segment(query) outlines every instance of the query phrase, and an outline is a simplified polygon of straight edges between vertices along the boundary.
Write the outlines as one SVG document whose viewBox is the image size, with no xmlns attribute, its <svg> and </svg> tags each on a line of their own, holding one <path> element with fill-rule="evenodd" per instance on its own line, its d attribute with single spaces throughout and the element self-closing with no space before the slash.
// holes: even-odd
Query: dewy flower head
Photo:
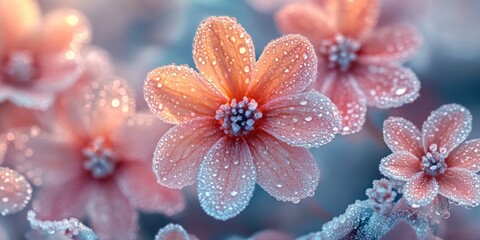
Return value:
<svg viewBox="0 0 480 240">
<path fill-rule="evenodd" d="M 18 106 L 30 108 L 45 109 L 52 105 L 56 93 L 70 87 L 80 76 L 82 69 L 78 56 L 78 50 L 89 41 L 89 29 L 87 20 L 77 11 L 70 9 L 56 10 L 41 18 L 39 9 L 35 0 L 0 0 L 0 103 L 8 100 Z"/>
<path fill-rule="evenodd" d="M 443 105 L 443 106 L 432 112 L 422 126 L 422 133 L 409 121 L 402 118 L 391 117 L 384 122 L 384 136 L 386 144 L 394 152 L 382 160 L 380 166 L 381 173 L 390 178 L 406 182 L 402 192 L 411 206 L 424 206 L 431 203 L 438 194 L 462 205 L 475 206 L 480 203 L 480 177 L 476 174 L 480 169 L 480 139 L 473 139 L 461 145 L 471 131 L 472 119 L 470 112 L 462 106 L 455 104 Z"/>
<path fill-rule="evenodd" d="M 313 195 L 318 183 L 319 172 L 314 159 L 305 147 L 316 147 L 331 141 L 340 126 L 340 117 L 336 108 L 329 99 L 318 93 L 301 93 L 315 80 L 317 60 L 313 48 L 306 38 L 299 35 L 287 35 L 269 43 L 257 63 L 251 38 L 234 18 L 224 17 L 211 17 L 201 23 L 194 40 L 193 56 L 200 74 L 188 67 L 171 65 L 157 68 L 149 73 L 145 82 L 145 98 L 151 110 L 164 121 L 177 125 L 159 140 L 152 167 L 160 184 L 173 188 L 181 188 L 197 181 L 199 197 L 203 209 L 213 217 L 224 220 L 235 216 L 248 205 L 256 182 L 273 196 L 280 200 L 297 202 L 303 198 Z"/>
<path fill-rule="evenodd" d="M 336 105 L 342 116 L 341 134 L 349 134 L 357 132 L 361 129 L 365 120 L 367 105 L 382 108 L 398 107 L 404 104 L 414 101 L 418 96 L 420 84 L 413 72 L 399 65 L 410 57 L 419 45 L 420 39 L 413 28 L 403 25 L 395 25 L 373 30 L 377 22 L 379 10 L 379 0 L 325 0 L 318 3 L 294 3 L 285 7 L 277 13 L 276 18 L 277 25 L 283 33 L 298 33 L 307 37 L 313 44 L 318 57 L 318 75 L 315 89 L 330 97 Z"/>
</svg>

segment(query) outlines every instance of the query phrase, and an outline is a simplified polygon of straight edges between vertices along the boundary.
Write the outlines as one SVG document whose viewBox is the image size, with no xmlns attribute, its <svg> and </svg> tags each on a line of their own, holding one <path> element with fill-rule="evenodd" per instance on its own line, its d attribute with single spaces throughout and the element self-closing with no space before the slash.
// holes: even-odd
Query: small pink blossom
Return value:
<svg viewBox="0 0 480 240">
<path fill-rule="evenodd" d="M 297 3 L 288 5 L 277 13 L 276 20 L 278 28 L 284 33 L 298 33 L 307 37 L 313 43 L 318 59 L 318 75 L 316 84 L 314 88 L 332 99 L 343 117 L 341 134 L 351 134 L 359 131 L 363 126 L 368 105 L 380 108 L 388 108 L 397 107 L 414 101 L 419 95 L 420 84 L 414 73 L 410 70 L 400 65 L 413 54 L 419 45 L 420 39 L 416 32 L 412 27 L 404 25 L 394 25 L 375 29 L 379 12 L 379 4 L 377 0 L 326 0 L 319 3 Z"/>
<path fill-rule="evenodd" d="M 70 87 L 77 79 L 83 70 L 76 52 L 84 44 L 89 41 L 89 29 L 87 20 L 77 11 L 70 9 L 64 9 L 53 11 L 42 18 L 36 1 L 30 0 L 1 0 L 0 6 L 0 103 L 8 100 L 18 106 L 44 110 L 52 105 L 56 93 Z"/>
<path fill-rule="evenodd" d="M 476 174 L 480 169 L 480 139 L 471 140 L 461 144 L 471 131 L 472 119 L 470 112 L 462 106 L 455 104 L 444 105 L 432 112 L 422 126 L 422 133 L 409 121 L 402 118 L 391 117 L 384 122 L 384 136 L 386 144 L 394 152 L 383 159 L 380 164 L 380 170 L 382 174 L 390 178 L 407 182 L 403 188 L 403 195 L 411 206 L 424 206 L 430 203 L 439 195 L 447 198 L 462 205 L 475 206 L 480 203 L 480 177 Z"/>
<path fill-rule="evenodd" d="M 160 184 L 173 188 L 180 188 L 197 182 L 200 203 L 208 214 L 218 219 L 225 220 L 235 216 L 247 206 L 252 195 L 256 182 L 270 194 L 280 200 L 297 202 L 301 199 L 313 195 L 318 184 L 319 174 L 318 168 L 307 147 L 317 147 L 331 141 L 340 126 L 340 117 L 336 108 L 329 99 L 318 93 L 301 93 L 315 80 L 317 63 L 313 48 L 306 38 L 298 35 L 287 35 L 268 44 L 257 62 L 251 37 L 233 17 L 211 17 L 201 23 L 195 36 L 193 56 L 200 74 L 186 66 L 167 65 L 149 72 L 145 82 L 145 98 L 150 108 L 160 119 L 177 125 L 161 138 L 155 152 L 153 169 Z"/>
<path fill-rule="evenodd" d="M 34 184 L 41 186 L 33 202 L 33 207 L 38 213 L 40 219 L 51 220 L 74 217 L 80 219 L 87 216 L 92 227 L 101 239 L 134 239 L 137 223 L 137 209 L 149 212 L 159 212 L 171 215 L 178 212 L 184 208 L 184 200 L 181 192 L 158 185 L 151 171 L 151 161 L 157 140 L 171 127 L 149 114 L 135 114 L 135 104 L 133 95 L 123 80 L 105 76 L 76 89 L 71 90 L 69 99 L 65 98 L 55 107 L 58 112 L 58 124 L 51 132 L 43 131 L 38 128 L 32 128 L 28 131 L 16 134 L 14 142 L 15 147 L 7 150 L 7 155 L 15 160 L 15 168 L 27 174 Z"/>
</svg>

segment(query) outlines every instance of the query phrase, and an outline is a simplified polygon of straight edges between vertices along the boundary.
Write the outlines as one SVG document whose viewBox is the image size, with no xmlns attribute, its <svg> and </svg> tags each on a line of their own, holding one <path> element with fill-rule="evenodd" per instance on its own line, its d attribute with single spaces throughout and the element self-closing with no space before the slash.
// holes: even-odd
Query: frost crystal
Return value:
<svg viewBox="0 0 480 240">
<path fill-rule="evenodd" d="M 393 202 L 397 194 L 392 189 L 395 185 L 388 180 L 384 178 L 380 180 L 373 180 L 373 188 L 366 189 L 366 194 L 369 198 L 371 205 L 376 211 L 380 213 L 384 213 L 390 210 Z"/>
<path fill-rule="evenodd" d="M 31 200 L 32 190 L 31 186 L 25 178 L 17 172 L 11 169 L 7 168 L 0 167 L 0 214 L 4 216 L 7 215 L 16 213 L 22 210 L 27 204 Z"/>
<path fill-rule="evenodd" d="M 39 230 L 46 232 L 49 234 L 59 234 L 63 235 L 69 239 L 76 240 L 95 240 L 98 238 L 93 231 L 89 228 L 84 225 L 77 219 L 73 218 L 60 220 L 61 221 L 47 221 L 37 220 L 35 211 L 29 211 L 27 215 L 27 219 L 30 223 L 32 229 Z"/>
</svg>

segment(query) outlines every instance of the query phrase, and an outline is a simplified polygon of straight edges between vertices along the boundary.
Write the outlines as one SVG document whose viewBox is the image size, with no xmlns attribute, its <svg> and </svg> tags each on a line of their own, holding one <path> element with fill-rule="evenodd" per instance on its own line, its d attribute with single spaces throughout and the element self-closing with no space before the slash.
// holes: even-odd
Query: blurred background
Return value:
<svg viewBox="0 0 480 240">
<path fill-rule="evenodd" d="M 337 136 L 330 144 L 311 150 L 317 161 L 321 172 L 320 183 L 315 195 L 296 204 L 277 201 L 258 186 L 246 210 L 234 218 L 227 221 L 218 221 L 206 215 L 198 204 L 195 186 L 184 189 L 188 198 L 187 207 L 183 212 L 170 218 L 154 214 L 142 214 L 140 221 L 140 239 L 153 239 L 158 229 L 171 222 L 180 224 L 190 233 L 202 239 L 226 239 L 236 237 L 247 237 L 261 230 L 273 229 L 297 236 L 320 230 L 323 223 L 344 212 L 347 206 L 357 199 L 365 199 L 365 189 L 371 187 L 371 180 L 381 178 L 378 168 L 379 161 L 390 153 L 383 140 L 381 131 L 383 120 L 390 116 L 400 116 L 411 120 L 419 127 L 431 111 L 446 103 L 459 103 L 470 109 L 473 115 L 473 130 L 469 139 L 480 137 L 480 0 L 382 0 L 382 13 L 379 25 L 385 25 L 397 22 L 405 22 L 415 25 L 423 36 L 422 47 L 407 65 L 414 69 L 422 83 L 421 96 L 415 102 L 396 109 L 384 110 L 369 108 L 367 124 L 360 133 L 345 137 Z M 252 37 L 256 50 L 257 58 L 269 41 L 280 36 L 272 18 L 277 8 L 294 0 L 81 0 L 38 0 L 43 12 L 62 7 L 73 7 L 82 11 L 89 17 L 93 33 L 92 44 L 107 50 L 112 60 L 115 74 L 129 81 L 136 91 L 139 109 L 146 109 L 146 104 L 143 100 L 143 80 L 149 70 L 161 65 L 173 63 L 194 66 L 192 56 L 192 42 L 197 27 L 202 20 L 211 15 L 226 15 L 235 17 Z M 480 239 L 480 208 L 467 210 L 453 206 L 452 217 L 445 221 L 445 225 L 455 225 L 455 229 L 441 226 L 438 231 L 443 239 Z M 0 218 L 0 239 L 22 239 L 28 228 L 25 220 L 26 210 L 17 215 Z"/>
</svg>

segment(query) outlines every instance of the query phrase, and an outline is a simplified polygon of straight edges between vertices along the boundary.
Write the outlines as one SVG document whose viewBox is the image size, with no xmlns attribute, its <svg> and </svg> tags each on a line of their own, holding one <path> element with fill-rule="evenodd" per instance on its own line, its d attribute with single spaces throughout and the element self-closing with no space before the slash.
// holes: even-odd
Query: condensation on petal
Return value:
<svg viewBox="0 0 480 240">
<path fill-rule="evenodd" d="M 32 194 L 32 189 L 30 185 L 26 179 L 21 175 L 17 172 L 11 169 L 7 168 L 0 167 L 0 214 L 4 216 L 7 215 L 16 213 L 20 211 L 27 205 L 31 198 Z"/>
<path fill-rule="evenodd" d="M 411 122 L 403 118 L 397 117 L 389 117 L 383 124 L 383 134 L 385 142 L 390 149 L 395 152 L 398 151 L 406 151 L 410 152 L 416 156 L 421 158 L 423 151 L 421 140 L 421 134 L 417 127 Z"/>
<path fill-rule="evenodd" d="M 200 167 L 197 186 L 200 203 L 205 212 L 216 219 L 223 220 L 229 219 L 237 215 L 247 207 L 255 189 L 256 175 L 255 166 L 253 162 L 252 156 L 247 144 L 244 139 L 235 139 L 226 137 L 219 140 L 207 154 Z"/>
<path fill-rule="evenodd" d="M 157 115 L 161 119 L 167 122 L 177 124 L 187 121 L 200 116 L 215 116 L 215 112 L 221 104 L 225 103 L 226 98 L 207 81 L 205 77 L 196 72 L 192 69 L 186 66 L 167 65 L 153 70 L 146 77 L 144 88 L 144 93 L 145 99 L 151 111 Z"/>
<path fill-rule="evenodd" d="M 364 93 L 368 105 L 380 108 L 386 108 L 399 107 L 405 104 L 410 103 L 417 99 L 419 97 L 420 83 L 415 74 L 409 69 L 396 66 L 380 66 L 370 65 L 357 68 L 353 71 L 359 87 Z"/>
<path fill-rule="evenodd" d="M 471 206 L 477 206 L 480 202 L 480 176 L 471 171 L 460 168 L 448 168 L 445 173 L 440 175 L 436 178 L 439 186 L 440 186 L 439 190 L 440 194 L 453 201 L 462 205 Z"/>
<path fill-rule="evenodd" d="M 235 18 L 227 17 L 210 17 L 202 22 L 198 28 L 194 41 L 193 52 L 194 61 L 199 71 L 204 74 L 209 81 L 226 96 L 239 99 L 243 97 L 247 89 L 247 85 L 252 79 L 255 61 L 255 52 L 252 40 L 250 36 L 241 25 L 237 22 Z"/>
<path fill-rule="evenodd" d="M 398 180 L 405 181 L 409 180 L 417 173 L 421 171 L 421 163 L 420 159 L 411 153 L 406 151 L 402 151 L 398 152 L 395 152 L 386 157 L 382 159 L 379 168 L 381 173 L 387 177 Z"/>
<path fill-rule="evenodd" d="M 471 171 L 476 172 L 480 171 L 480 139 L 474 139 L 468 141 L 456 148 L 451 152 L 446 160 L 447 167 L 454 167 L 463 168 Z"/>
<path fill-rule="evenodd" d="M 261 128 L 281 140 L 293 146 L 310 147 L 318 147 L 331 141 L 340 128 L 341 118 L 337 109 L 333 103 L 326 97 L 316 92 L 309 92 L 278 98 L 265 104 L 262 108 L 265 112 L 265 121 L 262 123 Z"/>
<path fill-rule="evenodd" d="M 96 240 L 97 237 L 93 231 L 77 219 L 75 218 L 64 219 L 55 221 L 45 220 L 41 220 L 37 219 L 37 213 L 31 210 L 27 214 L 27 219 L 30 223 L 30 226 L 34 229 L 40 230 L 49 234 L 49 235 L 56 234 L 55 237 L 52 236 L 53 239 L 70 239 L 69 235 L 73 235 L 74 239 L 87 240 Z M 25 236 L 29 239 L 35 239 L 37 240 L 45 238 L 38 236 L 43 234 L 39 233 L 35 234 L 30 233 Z"/>
<path fill-rule="evenodd" d="M 296 34 L 289 34 L 272 41 L 267 45 L 255 66 L 254 80 L 249 86 L 248 96 L 254 99 L 261 104 L 271 100 L 293 94 L 301 93 L 316 80 L 317 70 L 317 58 L 313 47 L 309 41 L 303 36 Z"/>
<path fill-rule="evenodd" d="M 160 229 L 159 230 L 155 237 L 155 240 L 190 240 L 190 238 L 188 234 L 184 228 L 180 225 L 171 223 Z"/>
<path fill-rule="evenodd" d="M 424 172 L 420 172 L 415 175 L 405 184 L 404 189 L 404 196 L 410 206 L 416 207 L 425 206 L 432 202 L 437 195 L 439 191 L 439 186 L 435 178 L 428 176 Z"/>
<path fill-rule="evenodd" d="M 294 147 L 280 141 L 267 133 L 259 131 L 254 137 L 247 139 L 253 158 L 256 167 L 257 175 L 257 181 L 259 185 L 278 200 L 283 201 L 290 201 L 297 203 L 302 199 L 309 196 L 313 196 L 317 187 L 319 179 L 319 170 L 313 157 L 308 150 L 300 147 Z"/>
<path fill-rule="evenodd" d="M 435 144 L 440 148 L 444 147 L 448 153 L 462 142 L 464 141 L 471 131 L 472 127 L 472 117 L 470 111 L 464 107 L 457 104 L 448 104 L 443 106 L 432 112 L 428 118 L 424 123 L 422 128 L 423 140 L 423 146 L 425 151 L 428 151 L 430 145 Z"/>
<path fill-rule="evenodd" d="M 204 118 L 197 118 L 172 128 L 160 139 L 154 154 L 153 165 L 153 171 L 156 175 L 158 183 L 171 188 L 182 188 L 185 186 L 193 184 L 196 180 L 197 173 L 201 162 L 206 154 L 224 133 L 220 131 L 220 128 L 215 119 L 203 117 Z"/>
</svg>

